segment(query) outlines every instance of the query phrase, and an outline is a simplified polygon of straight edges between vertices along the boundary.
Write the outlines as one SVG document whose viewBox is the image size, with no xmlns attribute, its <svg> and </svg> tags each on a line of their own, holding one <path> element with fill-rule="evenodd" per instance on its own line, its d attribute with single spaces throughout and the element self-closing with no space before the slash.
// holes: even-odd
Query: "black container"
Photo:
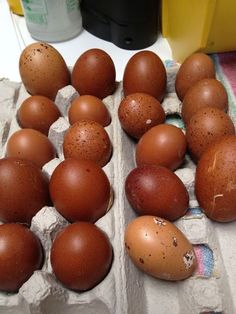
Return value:
<svg viewBox="0 0 236 314">
<path fill-rule="evenodd" d="M 157 39 L 159 28 L 159 0 L 81 0 L 81 10 L 83 22 L 83 27 L 92 34 L 102 39 L 112 42 L 118 47 L 131 50 L 145 48 L 153 44 Z"/>
</svg>

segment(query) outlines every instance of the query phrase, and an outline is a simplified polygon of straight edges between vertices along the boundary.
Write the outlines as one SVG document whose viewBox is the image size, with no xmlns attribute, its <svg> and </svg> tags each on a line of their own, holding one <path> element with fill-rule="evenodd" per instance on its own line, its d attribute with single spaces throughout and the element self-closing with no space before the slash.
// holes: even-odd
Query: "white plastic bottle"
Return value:
<svg viewBox="0 0 236 314">
<path fill-rule="evenodd" d="M 81 32 L 82 28 L 82 19 L 80 9 L 80 5 L 79 0 L 21 0 L 24 12 L 27 28 L 33 38 L 37 40 L 51 42 L 55 42 L 64 41 L 72 38 L 76 36 Z"/>
</svg>

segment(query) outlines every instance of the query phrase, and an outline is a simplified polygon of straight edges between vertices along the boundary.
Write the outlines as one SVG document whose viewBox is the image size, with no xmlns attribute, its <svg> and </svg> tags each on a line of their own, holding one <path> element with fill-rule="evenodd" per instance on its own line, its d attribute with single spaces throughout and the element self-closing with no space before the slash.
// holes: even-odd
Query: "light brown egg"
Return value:
<svg viewBox="0 0 236 314">
<path fill-rule="evenodd" d="M 178 71 L 176 76 L 175 87 L 176 93 L 180 100 L 184 100 L 183 99 L 187 91 L 193 84 L 202 79 L 207 78 L 215 78 L 215 69 L 213 60 L 206 54 L 200 52 L 196 52 L 187 57 L 181 65 Z"/>
<path fill-rule="evenodd" d="M 130 58 L 126 65 L 123 76 L 123 83 L 124 95 L 126 96 L 132 93 L 141 92 L 149 94 L 156 98 L 161 102 L 165 95 L 166 89 L 167 77 L 166 70 L 164 64 L 158 55 L 151 51 L 147 50 L 143 50 L 136 53 Z"/>
<path fill-rule="evenodd" d="M 181 114 L 183 120 L 186 125 L 191 118 L 200 108 L 208 106 L 212 107 L 217 108 L 226 112 L 228 109 L 228 97 L 227 92 L 223 84 L 219 81 L 215 79 L 212 78 L 208 79 L 203 79 L 193 84 L 186 93 L 182 103 Z"/>
<path fill-rule="evenodd" d="M 196 268 L 197 263 L 194 251 L 192 245 L 182 232 L 172 223 L 166 220 L 156 216 L 150 216 L 141 216 L 131 221 L 126 228 L 124 237 L 125 243 L 126 251 L 135 265 L 142 271 L 156 278 L 173 281 L 182 280 L 191 276 Z"/>
<path fill-rule="evenodd" d="M 108 134 L 102 125 L 94 121 L 88 120 L 81 120 L 76 122 L 69 128 L 64 137 L 63 146 L 63 152 L 65 158 L 75 158 L 82 159 L 91 160 L 97 163 L 101 167 L 105 166 L 108 162 L 111 156 L 112 152 L 112 146 Z"/>
<path fill-rule="evenodd" d="M 200 206 L 210 219 L 220 222 L 228 222 L 236 220 L 236 142 L 236 135 L 229 135 L 222 137 L 208 147 L 201 157 L 197 165 L 195 180 L 195 193 Z"/>
<path fill-rule="evenodd" d="M 20 129 L 12 134 L 7 141 L 6 154 L 7 157 L 15 157 L 25 159 L 35 163 L 38 167 L 42 167 L 56 156 L 55 149 L 50 141 L 47 136 L 36 130 L 32 129 Z"/>
<path fill-rule="evenodd" d="M 148 130 L 155 125 L 160 124 L 165 122 L 165 113 L 160 103 L 157 99 L 152 96 L 145 93 L 133 93 L 123 98 L 119 106 L 118 111 L 118 116 L 122 127 L 126 132 L 130 136 L 138 139 Z"/>
<path fill-rule="evenodd" d="M 17 112 L 17 116 L 19 124 L 23 128 L 31 128 L 39 131 L 46 135 L 47 135 L 50 127 L 61 115 L 59 110 L 55 103 L 47 97 L 39 95 L 34 95 L 36 96 L 31 96 L 24 100 L 21 105 Z"/>
<path fill-rule="evenodd" d="M 115 66 L 111 58 L 108 53 L 101 49 L 94 48 L 86 51 L 78 58 L 73 68 L 71 77 L 74 88 L 78 91 L 80 95 L 92 95 L 102 99 L 111 94 L 115 91 L 116 85 L 116 73 Z"/>
<path fill-rule="evenodd" d="M 187 146 L 192 158 L 197 162 L 201 156 L 208 146 L 219 138 L 225 135 L 235 135 L 235 130 L 234 125 L 229 115 L 224 112 L 223 111 L 213 107 L 204 107 L 200 109 L 194 114 L 187 125 L 186 132 Z"/>
<path fill-rule="evenodd" d="M 168 168 L 171 170 L 175 170 L 183 163 L 185 156 L 187 145 L 186 139 L 185 135 L 181 129 L 173 125 L 167 124 L 160 124 L 153 127 L 144 134 L 140 139 L 136 147 L 135 155 L 137 167 L 138 166 L 150 164 L 160 165 Z"/>
<path fill-rule="evenodd" d="M 47 43 L 43 42 L 36 42 L 27 46 L 22 52 L 20 56 L 19 63 L 19 70 L 22 81 L 27 91 L 32 95 L 42 95 L 54 100 L 58 90 L 65 86 L 70 84 L 70 74 L 64 59 L 60 53 L 52 46 Z"/>
<path fill-rule="evenodd" d="M 78 96 L 72 101 L 68 111 L 68 115 L 69 121 L 71 125 L 76 122 L 80 120 L 87 119 L 98 122 L 99 123 L 104 127 L 108 125 L 111 121 L 111 117 L 109 112 L 107 108 L 100 98 L 90 95 L 82 95 Z"/>
</svg>

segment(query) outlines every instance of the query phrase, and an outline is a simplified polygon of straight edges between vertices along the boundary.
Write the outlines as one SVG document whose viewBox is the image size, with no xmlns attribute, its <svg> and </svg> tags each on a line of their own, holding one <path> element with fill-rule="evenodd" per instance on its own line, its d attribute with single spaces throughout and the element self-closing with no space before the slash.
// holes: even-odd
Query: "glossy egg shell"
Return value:
<svg viewBox="0 0 236 314">
<path fill-rule="evenodd" d="M 141 216 L 131 221 L 126 228 L 124 238 L 126 251 L 135 265 L 141 270 L 150 275 L 156 278 L 174 281 L 186 279 L 193 274 L 197 264 L 196 257 L 192 245 L 181 231 L 172 223 L 159 217 L 146 215 L 148 216 Z"/>
<path fill-rule="evenodd" d="M 35 95 L 27 98 L 23 101 L 20 107 L 17 112 L 17 118 L 19 123 L 22 128 L 29 128 L 34 129 L 41 132 L 47 136 L 50 127 L 61 115 L 59 110 L 55 103 L 47 97 L 39 95 Z"/>
<path fill-rule="evenodd" d="M 68 115 L 69 121 L 71 125 L 80 120 L 88 119 L 99 123 L 104 127 L 110 124 L 111 120 L 111 117 L 109 111 L 105 105 L 102 101 L 102 100 L 95 96 L 89 95 L 80 95 L 82 96 L 78 96 L 72 101 L 68 111 Z"/>
<path fill-rule="evenodd" d="M 151 165 L 145 165 L 133 169 L 128 175 L 125 182 L 125 190 L 126 196 L 133 209 L 140 215 L 156 215 L 172 221 L 182 217 L 187 211 L 189 203 L 189 196 L 185 186 L 178 176 L 170 170 L 161 166 Z"/>
<path fill-rule="evenodd" d="M 68 226 L 57 235 L 53 242 L 51 250 L 51 262 L 53 270 L 58 280 L 69 289 L 83 291 L 91 289 L 101 282 L 108 273 L 111 266 L 113 254 L 110 242 L 107 236 L 103 231 L 93 224 L 86 222 L 77 222 Z"/>
<path fill-rule="evenodd" d="M 229 135 L 222 137 L 214 143 L 209 146 L 200 159 L 196 168 L 195 187 L 195 194 L 200 206 L 210 219 L 220 222 L 229 222 L 236 219 L 236 186 L 235 182 L 236 174 L 236 135 Z"/>
<path fill-rule="evenodd" d="M 214 63 L 210 57 L 206 53 L 196 52 L 187 57 L 181 65 L 177 73 L 175 83 L 175 89 L 178 96 L 180 100 L 183 100 L 186 93 L 191 86 L 198 81 L 205 78 L 215 78 L 215 68 Z"/>
<path fill-rule="evenodd" d="M 51 176 L 49 185 L 51 198 L 55 207 L 65 218 L 71 222 L 80 221 L 80 220 L 85 221 L 94 222 L 105 214 L 109 208 L 111 199 L 111 189 L 109 180 L 102 168 L 92 161 L 69 158 L 61 162 L 55 169 Z"/>
<path fill-rule="evenodd" d="M 135 155 L 137 167 L 138 166 L 149 164 L 154 164 L 163 166 L 173 170 L 177 169 L 182 163 L 185 157 L 187 145 L 186 139 L 185 135 L 181 129 L 173 125 L 165 124 L 160 124 L 153 127 L 144 134 L 140 139 L 136 147 Z"/>
<path fill-rule="evenodd" d="M 86 51 L 79 57 L 74 65 L 72 72 L 71 78 L 72 84 L 77 91 L 78 91 L 80 95 L 92 95 L 102 99 L 111 94 L 115 91 L 116 85 L 116 73 L 115 66 L 111 58 L 108 53 L 101 49 L 94 48 Z"/>
<path fill-rule="evenodd" d="M 17 158 L 4 158 L 0 160 L 0 221 L 5 222 L 18 222 L 30 224 L 33 216 L 43 207 L 51 204 L 50 199 L 48 185 L 48 180 L 39 167 L 29 161 Z"/>
<path fill-rule="evenodd" d="M 42 265 L 43 259 L 43 250 L 40 241 L 32 231 L 24 225 L 15 223 L 8 223 L 0 225 L 0 244 L 1 242 L 0 251 L 0 290 L 7 292 L 17 292 L 22 285 L 32 276 L 34 271 L 40 269 Z"/>
<path fill-rule="evenodd" d="M 118 114 L 119 120 L 123 129 L 132 137 L 138 139 L 148 130 L 152 127 L 160 123 L 164 123 L 166 118 L 164 110 L 160 103 L 157 99 L 150 95 L 143 93 L 133 93 L 123 98 L 119 105 L 118 110 Z"/>
<path fill-rule="evenodd" d="M 70 84 L 70 74 L 64 59 L 60 53 L 54 47 L 47 43 L 43 42 L 36 42 L 27 46 L 22 52 L 19 59 L 19 71 L 21 78 L 23 84 L 28 92 L 32 95 L 42 95 L 54 100 L 59 89 L 60 89 Z"/>
<path fill-rule="evenodd" d="M 227 112 L 228 108 L 228 97 L 227 92 L 223 84 L 219 81 L 215 79 L 211 78 L 212 79 L 203 79 L 193 84 L 186 93 L 182 103 L 181 111 L 181 115 L 183 120 L 186 125 L 191 118 L 197 111 L 203 107 L 209 106 L 212 107 L 217 108 L 226 112 Z"/>
<path fill-rule="evenodd" d="M 156 98 L 161 102 L 165 95 L 166 91 L 167 77 L 166 70 L 164 64 L 158 55 L 151 51 L 147 50 L 143 50 L 136 53 L 129 59 L 126 65 L 123 76 L 123 85 L 124 95 L 126 96 L 133 93 L 140 92 L 146 93 L 151 95 Z"/>
<path fill-rule="evenodd" d="M 56 153 L 52 143 L 47 136 L 36 130 L 32 129 L 20 129 L 12 134 L 9 138 L 7 142 L 6 153 L 7 157 L 15 157 L 25 159 L 35 163 L 38 167 L 42 167 L 56 156 Z"/>
</svg>

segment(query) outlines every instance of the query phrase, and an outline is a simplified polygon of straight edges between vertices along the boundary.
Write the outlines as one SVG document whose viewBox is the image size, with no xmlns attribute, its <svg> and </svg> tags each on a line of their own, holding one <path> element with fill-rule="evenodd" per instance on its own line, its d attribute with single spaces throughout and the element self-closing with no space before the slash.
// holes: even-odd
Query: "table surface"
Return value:
<svg viewBox="0 0 236 314">
<path fill-rule="evenodd" d="M 10 12 L 7 0 L 0 0 L 0 44 L 1 48 L 0 53 L 0 78 L 4 77 L 14 81 L 21 81 L 18 68 L 18 63 L 20 55 L 23 49 L 29 44 L 36 41 L 30 35 L 27 29 L 24 17 L 18 16 Z M 116 68 L 116 77 L 117 81 L 122 80 L 123 72 L 126 64 L 130 57 L 139 50 L 128 50 L 122 49 L 107 41 L 98 38 L 83 29 L 81 33 L 74 39 L 58 43 L 51 43 L 63 56 L 68 66 L 72 66 L 80 55 L 85 51 L 91 48 L 100 48 L 106 51 L 112 58 Z M 166 39 L 162 38 L 161 33 L 156 42 L 149 47 L 144 48 L 153 51 L 159 55 L 162 60 L 167 60 L 172 59 L 172 55 L 170 47 Z"/>
</svg>

